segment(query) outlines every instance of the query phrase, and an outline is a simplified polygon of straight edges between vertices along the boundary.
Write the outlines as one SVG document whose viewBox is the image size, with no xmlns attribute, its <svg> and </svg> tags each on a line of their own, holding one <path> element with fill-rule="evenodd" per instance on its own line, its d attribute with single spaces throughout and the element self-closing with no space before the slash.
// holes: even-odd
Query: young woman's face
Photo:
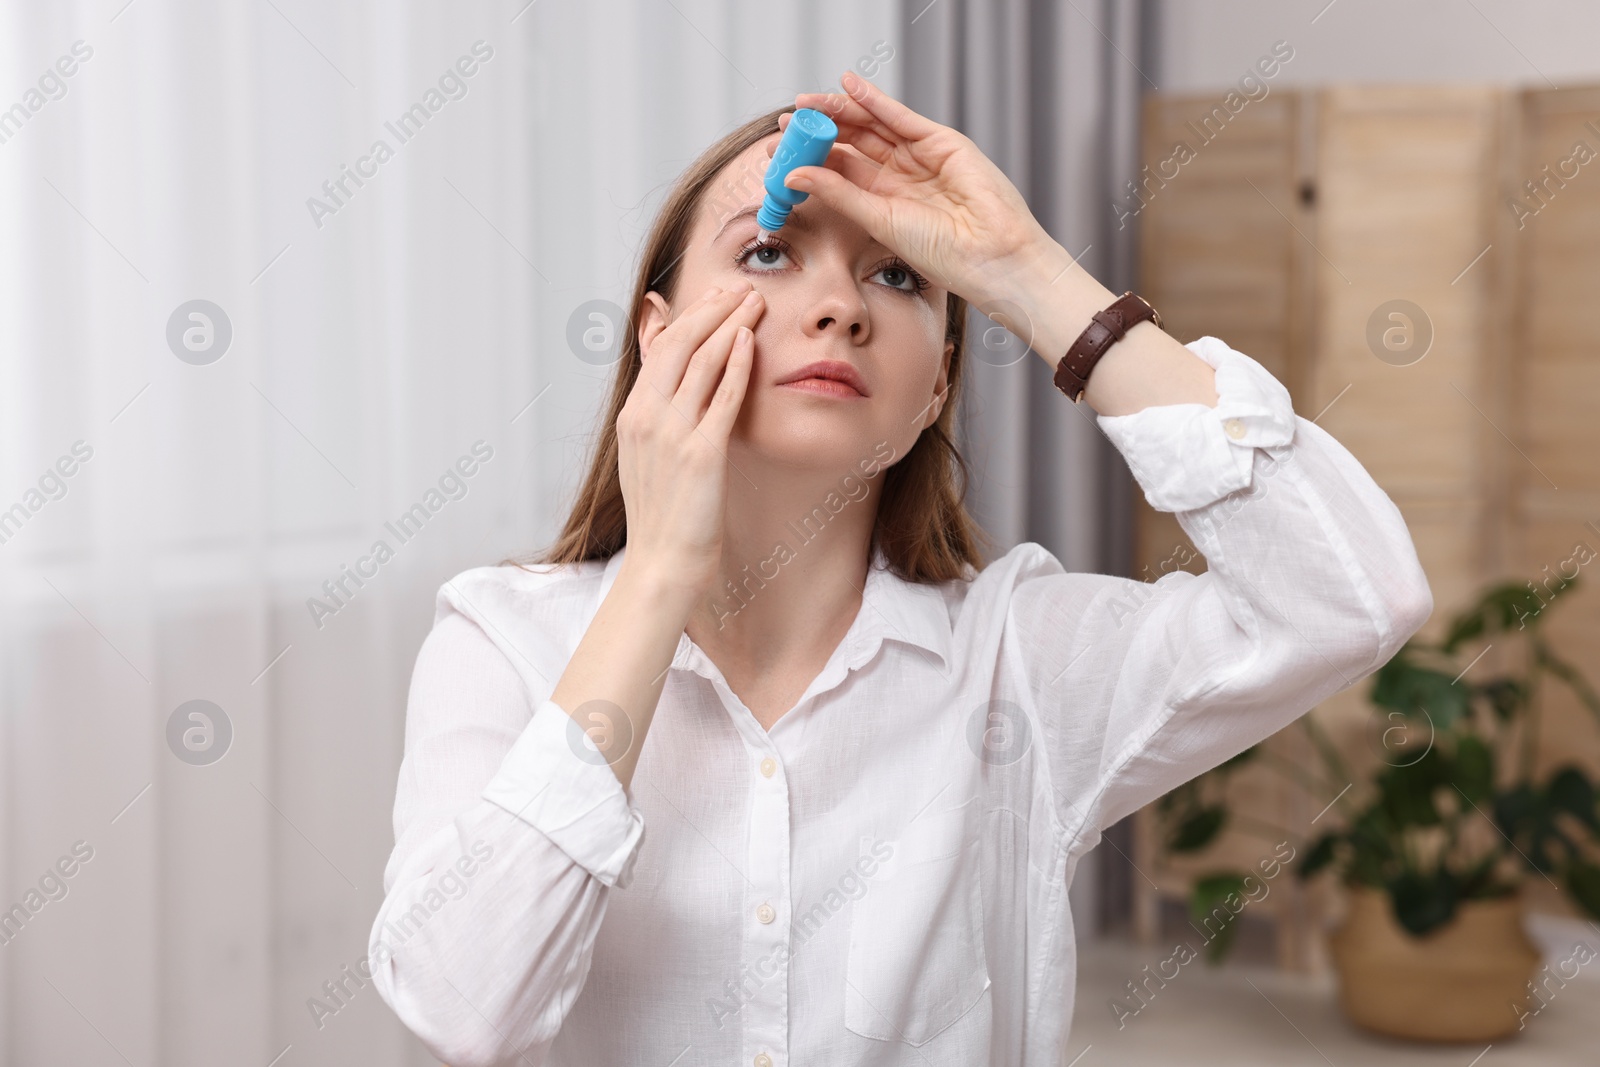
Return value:
<svg viewBox="0 0 1600 1067">
<path fill-rule="evenodd" d="M 652 292 L 641 337 L 650 339 L 682 308 L 697 300 L 708 288 L 747 279 L 765 298 L 765 309 L 754 330 L 755 350 L 749 385 L 733 435 L 733 444 L 775 461 L 806 467 L 859 468 L 869 461 L 886 468 L 901 459 L 943 407 L 951 347 L 945 340 L 947 292 L 917 275 L 891 251 L 813 196 L 795 208 L 783 227 L 758 246 L 755 212 L 762 200 L 760 180 L 769 161 L 767 146 L 779 140 L 776 132 L 746 150 L 719 173 L 703 196 L 681 265 L 672 307 Z M 820 360 L 846 364 L 858 374 L 864 393 L 815 381 L 778 384 Z"/>
</svg>

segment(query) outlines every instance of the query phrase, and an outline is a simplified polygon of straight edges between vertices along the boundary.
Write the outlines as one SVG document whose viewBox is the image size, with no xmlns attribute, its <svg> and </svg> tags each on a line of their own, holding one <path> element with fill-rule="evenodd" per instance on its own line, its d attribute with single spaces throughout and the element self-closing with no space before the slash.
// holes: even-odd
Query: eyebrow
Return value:
<svg viewBox="0 0 1600 1067">
<path fill-rule="evenodd" d="M 754 217 L 760 210 L 760 203 L 754 203 L 746 206 L 727 219 L 713 237 L 713 241 L 719 240 L 725 231 L 735 223 L 743 219 Z M 814 233 L 815 229 L 805 216 L 796 211 L 791 212 L 784 225 L 803 232 Z"/>
</svg>

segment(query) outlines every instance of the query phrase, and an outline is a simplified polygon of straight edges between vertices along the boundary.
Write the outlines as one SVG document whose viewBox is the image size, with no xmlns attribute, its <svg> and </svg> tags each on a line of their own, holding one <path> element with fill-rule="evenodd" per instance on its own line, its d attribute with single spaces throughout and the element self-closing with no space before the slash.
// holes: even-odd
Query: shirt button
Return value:
<svg viewBox="0 0 1600 1067">
<path fill-rule="evenodd" d="M 760 772 L 766 777 L 771 777 L 775 772 L 777 765 L 775 759 L 768 757 L 763 759 L 759 765 Z"/>
<path fill-rule="evenodd" d="M 1224 423 L 1224 429 L 1228 436 L 1236 440 L 1241 438 L 1245 435 L 1246 429 L 1242 421 L 1237 418 L 1229 418 Z"/>
<path fill-rule="evenodd" d="M 775 919 L 775 910 L 768 904 L 764 903 L 757 908 L 756 914 L 759 921 L 764 924 L 770 924 Z"/>
<path fill-rule="evenodd" d="M 760 1053 L 754 1057 L 754 1067 L 772 1067 L 772 1061 L 771 1057 L 764 1053 Z"/>
</svg>

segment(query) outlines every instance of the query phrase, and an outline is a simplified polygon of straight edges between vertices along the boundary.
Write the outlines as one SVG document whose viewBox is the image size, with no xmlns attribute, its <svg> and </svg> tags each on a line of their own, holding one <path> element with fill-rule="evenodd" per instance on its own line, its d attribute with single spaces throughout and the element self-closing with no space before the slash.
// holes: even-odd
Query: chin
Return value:
<svg viewBox="0 0 1600 1067">
<path fill-rule="evenodd" d="M 871 476 L 899 459 L 901 454 L 896 443 L 873 423 L 857 417 L 844 426 L 838 418 L 795 418 L 787 414 L 782 420 L 753 421 L 745 433 L 736 434 L 730 444 L 730 448 L 759 463 L 802 470 L 836 472 L 841 475 Z M 730 455 L 735 465 L 740 462 L 738 455 Z"/>
</svg>

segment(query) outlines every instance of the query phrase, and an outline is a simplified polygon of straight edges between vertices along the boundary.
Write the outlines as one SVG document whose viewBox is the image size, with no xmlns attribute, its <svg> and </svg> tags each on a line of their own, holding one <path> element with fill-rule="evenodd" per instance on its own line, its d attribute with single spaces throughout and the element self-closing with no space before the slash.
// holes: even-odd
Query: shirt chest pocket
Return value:
<svg viewBox="0 0 1600 1067">
<path fill-rule="evenodd" d="M 853 903 L 844 995 L 844 1025 L 862 1037 L 922 1045 L 963 1016 L 977 1003 L 991 984 L 985 956 L 978 841 L 974 835 L 973 800 L 957 807 L 937 809 L 937 803 L 916 817 L 897 840 L 876 843 L 873 855 L 891 854 L 867 880 L 868 892 Z"/>
</svg>

